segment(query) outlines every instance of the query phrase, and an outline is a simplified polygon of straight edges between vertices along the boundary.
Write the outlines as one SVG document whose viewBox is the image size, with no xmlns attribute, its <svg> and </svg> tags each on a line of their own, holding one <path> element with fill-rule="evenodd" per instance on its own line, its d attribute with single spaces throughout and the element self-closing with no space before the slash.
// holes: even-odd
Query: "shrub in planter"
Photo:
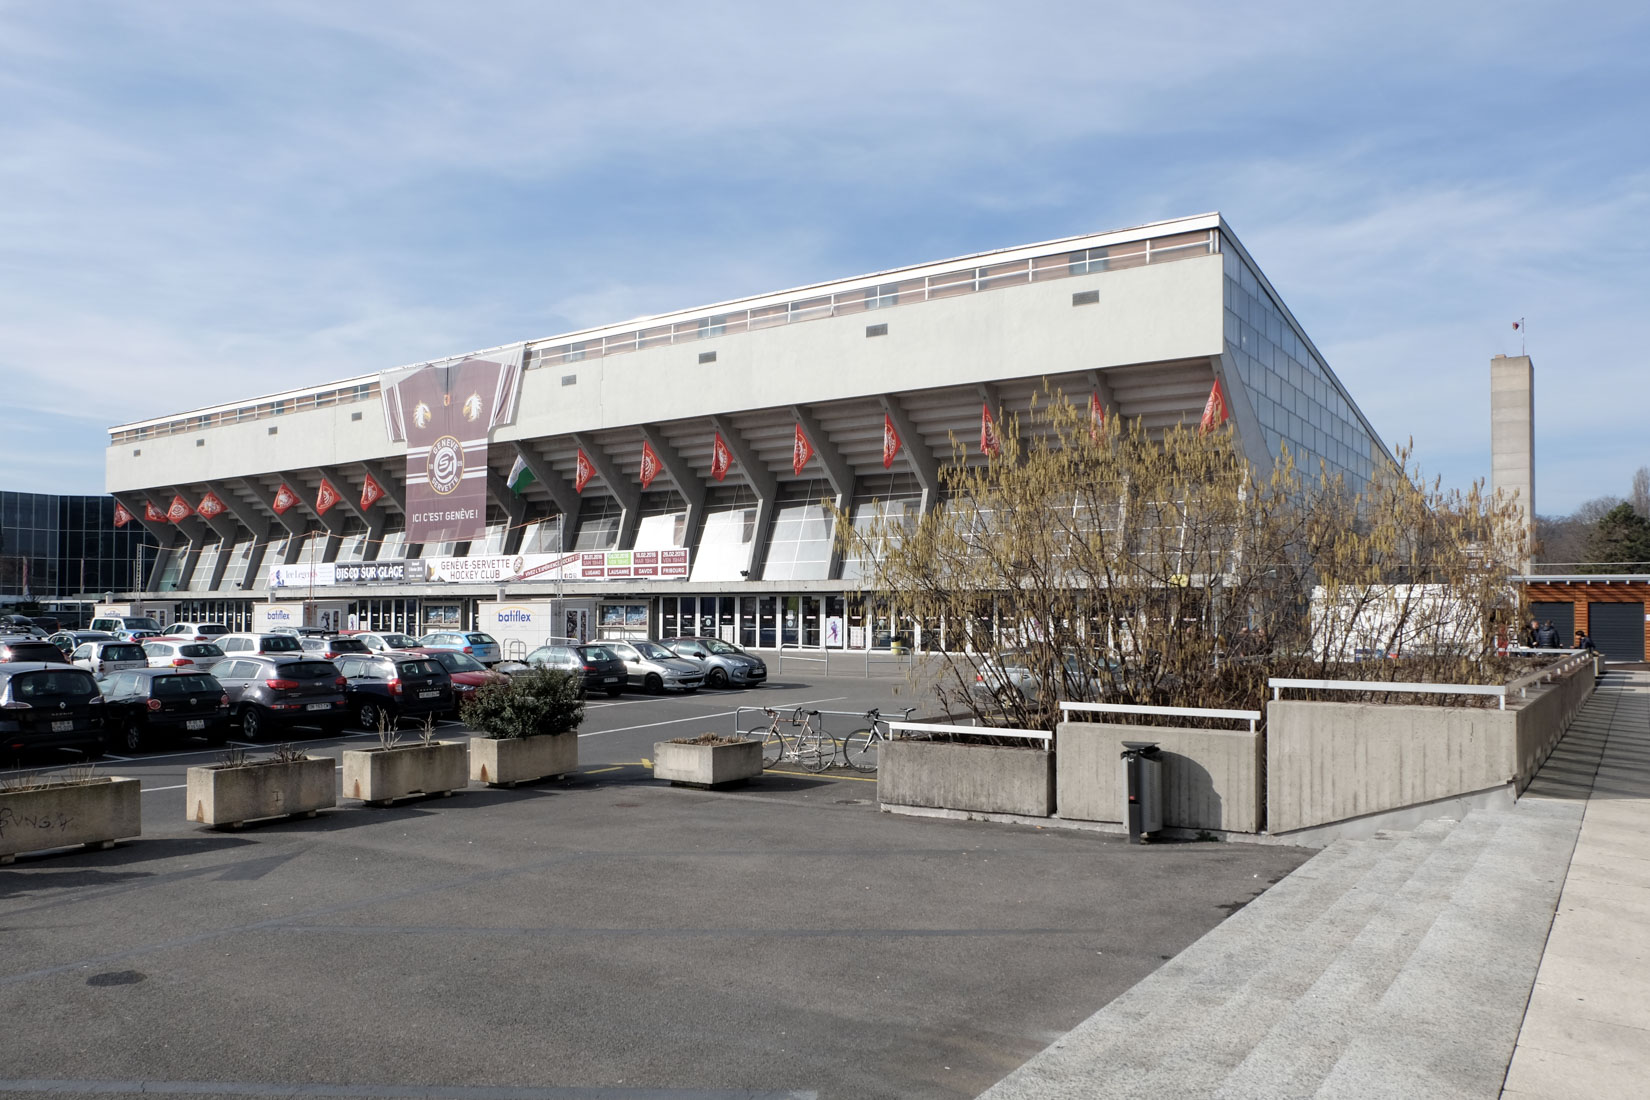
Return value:
<svg viewBox="0 0 1650 1100">
<path fill-rule="evenodd" d="M 479 735 L 470 742 L 471 779 L 497 786 L 513 786 L 519 782 L 565 774 L 577 765 L 577 738 L 574 732 L 584 718 L 583 681 L 578 674 L 548 669 L 537 669 L 512 677 L 509 681 L 484 686 L 462 705 L 461 715 L 465 723 Z"/>
<path fill-rule="evenodd" d="M 304 815 L 314 817 L 319 809 L 336 806 L 334 763 L 330 757 L 312 757 L 291 745 L 280 745 L 268 757 L 252 757 L 240 748 L 225 753 L 218 764 L 192 767 L 187 770 L 186 819 L 200 824 L 238 827 L 248 821 Z"/>
<path fill-rule="evenodd" d="M 709 789 L 741 783 L 762 773 L 762 740 L 708 733 L 694 737 L 678 738 L 656 743 L 654 747 L 654 776 L 677 785 L 698 787 Z"/>
</svg>

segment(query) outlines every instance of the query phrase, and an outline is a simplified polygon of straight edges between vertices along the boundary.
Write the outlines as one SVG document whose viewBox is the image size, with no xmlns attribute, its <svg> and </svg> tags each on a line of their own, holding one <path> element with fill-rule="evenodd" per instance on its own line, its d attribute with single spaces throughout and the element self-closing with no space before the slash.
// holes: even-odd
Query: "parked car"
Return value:
<svg viewBox="0 0 1650 1100">
<path fill-rule="evenodd" d="M 149 664 L 148 656 L 138 643 L 114 640 L 86 642 L 77 647 L 70 656 L 71 663 L 90 670 L 97 679 L 123 669 L 146 668 Z"/>
<path fill-rule="evenodd" d="M 166 667 L 192 669 L 198 671 L 209 671 L 226 656 L 219 647 L 209 642 L 197 642 L 185 640 L 170 640 L 163 637 L 142 643 L 142 649 L 147 656 L 150 667 Z"/>
<path fill-rule="evenodd" d="M 93 617 L 89 625 L 89 629 L 106 631 L 116 633 L 123 630 L 136 629 L 146 630 L 158 633 L 161 629 L 161 624 L 151 616 L 106 615 Z"/>
<path fill-rule="evenodd" d="M 229 734 L 229 698 L 220 682 L 205 672 L 166 668 L 143 668 L 117 672 L 99 681 L 104 698 L 104 715 L 108 746 L 134 752 L 159 744 L 171 744 L 190 737 L 201 737 L 214 746 L 226 744 Z"/>
<path fill-rule="evenodd" d="M 228 656 L 240 654 L 300 654 L 304 652 L 298 636 L 282 632 L 263 633 L 236 633 L 220 636 L 214 643 Z"/>
<path fill-rule="evenodd" d="M 18 614 L 8 614 L 0 618 L 0 634 L 42 638 L 47 636 L 51 632 L 44 629 L 31 618 Z"/>
<path fill-rule="evenodd" d="M 226 625 L 215 623 L 176 622 L 159 632 L 159 638 L 199 642 L 213 641 L 232 632 Z"/>
<path fill-rule="evenodd" d="M 10 636 L 0 638 L 0 663 L 29 662 L 64 664 L 71 663 L 69 657 L 49 640 Z"/>
<path fill-rule="evenodd" d="M 430 656 L 405 653 L 374 654 L 344 655 L 335 662 L 346 681 L 347 709 L 357 725 L 369 731 L 378 729 L 382 721 L 394 724 L 401 718 L 448 714 L 455 705 L 452 679 L 443 666 Z"/>
<path fill-rule="evenodd" d="M 459 717 L 458 707 L 467 698 L 486 684 L 506 681 L 510 678 L 503 671 L 488 668 L 470 656 L 453 650 L 411 648 L 400 652 L 415 654 L 433 659 L 447 671 L 452 681 L 454 697 L 453 716 Z"/>
<path fill-rule="evenodd" d="M 127 628 L 113 632 L 116 640 L 127 642 L 138 642 L 159 636 L 157 632 L 139 628 Z"/>
<path fill-rule="evenodd" d="M 980 661 L 972 691 L 977 697 L 1003 699 L 1014 697 L 1033 703 L 1039 701 L 1042 691 L 1041 682 L 1033 668 L 1035 657 L 1029 651 L 1011 650 Z M 1067 652 L 1060 657 L 1064 669 L 1056 672 L 1056 690 L 1074 689 L 1079 697 L 1096 699 L 1113 686 L 1115 669 L 1111 666 L 1096 668 L 1085 667 L 1078 654 Z"/>
<path fill-rule="evenodd" d="M 412 650 L 421 648 L 418 639 L 406 634 L 398 632 L 344 631 L 343 636 L 356 638 L 365 644 L 368 649 L 374 652 L 384 652 L 392 650 Z"/>
<path fill-rule="evenodd" d="M 329 660 L 348 654 L 366 654 L 371 652 L 364 642 L 352 637 L 335 635 L 331 636 L 299 636 L 299 642 L 305 652 Z"/>
<path fill-rule="evenodd" d="M 663 644 L 678 656 L 698 661 L 704 670 L 706 687 L 718 688 L 733 686 L 754 687 L 767 680 L 767 669 L 763 660 L 732 644 L 713 637 L 681 637 Z"/>
<path fill-rule="evenodd" d="M 482 663 L 489 666 L 500 661 L 502 656 L 500 646 L 492 636 L 481 632 L 462 632 L 440 631 L 424 635 L 418 641 L 420 648 L 448 649 L 470 655 Z"/>
<path fill-rule="evenodd" d="M 97 630 L 75 630 L 71 631 L 60 631 L 52 634 L 46 639 L 53 644 L 66 656 L 84 642 L 116 640 L 111 632 Z"/>
<path fill-rule="evenodd" d="M 628 674 L 624 663 L 612 650 L 601 644 L 588 644 L 580 646 L 549 645 L 540 647 L 527 655 L 525 663 L 530 667 L 555 669 L 580 674 L 583 679 L 583 688 L 586 694 L 604 690 L 610 697 L 619 695 L 626 683 Z"/>
<path fill-rule="evenodd" d="M 696 692 L 704 681 L 704 673 L 697 662 L 677 656 L 658 642 L 651 640 L 634 640 L 625 642 L 609 641 L 598 643 L 619 658 L 625 666 L 628 684 L 655 693 L 663 691 Z"/>
<path fill-rule="evenodd" d="M 229 696 L 232 719 L 240 724 L 248 741 L 270 736 L 291 725 L 318 726 L 329 733 L 341 733 L 347 721 L 346 682 L 338 668 L 330 662 L 299 654 L 255 654 L 245 652 L 227 655 L 212 671 Z"/>
<path fill-rule="evenodd" d="M 15 758 L 42 750 L 74 749 L 95 760 L 104 754 L 103 697 L 94 678 L 88 670 L 61 663 L 26 662 L 0 665 L 0 757 Z"/>
</svg>

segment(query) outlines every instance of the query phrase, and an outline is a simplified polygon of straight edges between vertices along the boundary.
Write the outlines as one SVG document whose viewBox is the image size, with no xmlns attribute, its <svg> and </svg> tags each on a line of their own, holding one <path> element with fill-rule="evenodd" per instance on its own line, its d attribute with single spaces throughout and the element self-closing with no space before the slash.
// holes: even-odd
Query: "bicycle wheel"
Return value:
<svg viewBox="0 0 1650 1100">
<path fill-rule="evenodd" d="M 843 748 L 844 757 L 848 766 L 862 772 L 871 772 L 877 769 L 878 749 L 883 739 L 874 728 L 865 728 L 849 734 L 845 741 Z"/>
<path fill-rule="evenodd" d="M 762 761 L 765 768 L 774 766 L 784 757 L 787 746 L 784 736 L 774 729 L 769 729 L 763 741 L 762 754 Z"/>
<path fill-rule="evenodd" d="M 816 773 L 824 771 L 835 762 L 838 752 L 837 742 L 828 733 L 810 730 L 799 738 L 797 747 L 798 761 L 807 771 Z"/>
</svg>

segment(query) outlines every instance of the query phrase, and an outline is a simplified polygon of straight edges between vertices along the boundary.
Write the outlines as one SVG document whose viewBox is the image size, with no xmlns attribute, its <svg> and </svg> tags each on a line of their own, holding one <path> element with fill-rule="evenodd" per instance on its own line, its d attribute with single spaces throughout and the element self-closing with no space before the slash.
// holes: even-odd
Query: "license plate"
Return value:
<svg viewBox="0 0 1650 1100">
<path fill-rule="evenodd" d="M 73 720 L 56 720 L 51 723 L 51 728 L 53 732 L 72 732 L 74 725 Z"/>
<path fill-rule="evenodd" d="M 194 731 L 203 730 L 206 724 L 204 719 L 191 719 L 186 721 L 185 725 L 187 730 Z"/>
<path fill-rule="evenodd" d="M 330 703 L 322 702 L 320 703 L 310 703 L 306 705 L 306 710 L 311 711 L 321 711 L 330 710 L 332 705 Z"/>
<path fill-rule="evenodd" d="M 419 698 L 426 699 L 437 698 L 440 694 L 439 690 L 433 691 L 423 691 L 419 693 Z"/>
<path fill-rule="evenodd" d="M 607 683 L 615 683 L 619 682 L 619 677 L 607 677 L 605 681 Z"/>
</svg>

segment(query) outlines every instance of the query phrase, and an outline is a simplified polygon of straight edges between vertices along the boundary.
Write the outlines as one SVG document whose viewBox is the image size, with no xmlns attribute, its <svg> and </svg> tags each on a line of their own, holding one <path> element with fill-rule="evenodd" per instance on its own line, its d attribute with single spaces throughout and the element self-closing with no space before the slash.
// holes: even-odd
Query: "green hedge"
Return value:
<svg viewBox="0 0 1650 1100">
<path fill-rule="evenodd" d="M 484 685 L 462 704 L 461 716 L 466 725 L 482 736 L 495 739 L 509 739 L 545 734 L 561 734 L 576 730 L 584 718 L 582 675 L 551 669 L 535 669 L 512 676 L 507 682 Z"/>
</svg>

